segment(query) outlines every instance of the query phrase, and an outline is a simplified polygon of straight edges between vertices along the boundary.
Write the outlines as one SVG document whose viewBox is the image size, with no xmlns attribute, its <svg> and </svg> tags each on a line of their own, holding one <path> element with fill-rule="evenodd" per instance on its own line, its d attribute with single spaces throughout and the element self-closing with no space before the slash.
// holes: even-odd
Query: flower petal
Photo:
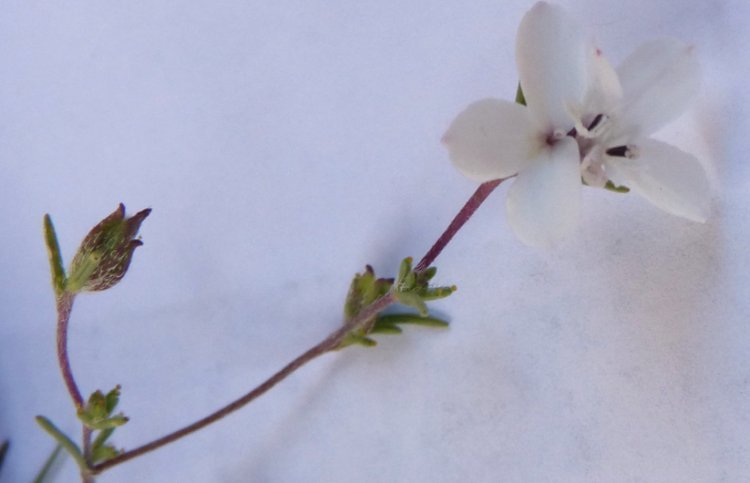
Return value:
<svg viewBox="0 0 750 483">
<path fill-rule="evenodd" d="M 529 117 L 527 108 L 518 104 L 494 99 L 485 99 L 473 103 L 457 116 L 443 137 L 443 142 L 446 146 L 452 161 L 462 174 L 475 181 L 482 182 L 512 176 L 525 167 L 536 154 L 541 145 L 539 137 Z"/>
<path fill-rule="evenodd" d="M 568 130 L 573 127 L 573 121 L 567 111 L 566 105 L 571 104 L 581 105 L 587 78 L 587 50 L 584 38 L 578 26 L 567 14 L 563 8 L 539 1 L 523 18 L 518 31 L 516 45 L 516 60 L 519 71 L 521 85 L 529 108 L 533 117 L 541 129 L 548 132 L 557 129 Z"/>
<path fill-rule="evenodd" d="M 644 44 L 628 57 L 617 70 L 623 90 L 624 103 L 619 122 L 624 132 L 632 139 L 647 137 L 682 114 L 699 91 L 701 74 L 694 47 L 674 39 L 663 39 Z"/>
<path fill-rule="evenodd" d="M 567 137 L 557 142 L 553 147 L 543 150 L 538 158 L 531 163 L 528 168 L 521 172 L 509 190 L 506 204 L 509 222 L 516 235 L 525 243 L 532 246 L 550 246 L 570 232 L 577 225 L 580 213 L 580 188 L 581 184 L 578 146 L 572 138 Z"/>
<path fill-rule="evenodd" d="M 607 157 L 606 166 L 607 173 L 615 184 L 627 186 L 661 209 L 675 215 L 699 222 L 703 222 L 708 218 L 710 189 L 705 171 L 697 159 L 693 156 L 669 144 L 649 139 L 638 144 L 638 154 L 635 158 Z"/>
<path fill-rule="evenodd" d="M 598 48 L 592 48 L 590 53 L 588 85 L 584 100 L 584 105 L 588 113 L 596 115 L 601 114 L 610 115 L 620 105 L 623 94 L 623 90 L 616 71 Z"/>
</svg>

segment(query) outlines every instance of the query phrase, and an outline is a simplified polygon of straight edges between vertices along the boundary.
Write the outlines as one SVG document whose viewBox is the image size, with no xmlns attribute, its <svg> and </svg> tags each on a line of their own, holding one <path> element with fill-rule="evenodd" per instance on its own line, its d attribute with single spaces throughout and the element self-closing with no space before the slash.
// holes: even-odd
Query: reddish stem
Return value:
<svg viewBox="0 0 750 483">
<path fill-rule="evenodd" d="M 68 356 L 67 345 L 68 326 L 71 314 L 74 299 L 74 295 L 67 292 L 62 292 L 57 299 L 57 311 L 58 315 L 57 326 L 57 347 L 58 361 L 66 387 L 77 409 L 84 407 L 84 402 L 73 376 Z"/>
<path fill-rule="evenodd" d="M 454 218 L 451 223 L 426 254 L 415 267 L 415 272 L 420 272 L 426 270 L 430 266 L 452 239 L 455 235 L 472 216 L 479 207 L 494 190 L 498 186 L 507 178 L 486 182 L 480 185 Z"/>
<path fill-rule="evenodd" d="M 240 409 L 266 392 L 308 362 L 339 347 L 344 338 L 354 329 L 360 326 L 396 301 L 395 296 L 390 292 L 368 306 L 359 314 L 325 339 L 295 359 L 254 389 L 206 417 L 151 442 L 121 454 L 104 462 L 90 467 L 93 473 L 98 474 L 110 468 L 171 443 L 205 427 Z M 414 271 L 422 271 L 428 268 L 456 234 L 470 218 L 492 192 L 505 179 L 500 179 L 487 182 L 479 186 L 475 192 L 454 218 L 448 227 L 417 265 Z M 75 389 L 75 384 L 70 375 L 71 387 Z"/>
</svg>

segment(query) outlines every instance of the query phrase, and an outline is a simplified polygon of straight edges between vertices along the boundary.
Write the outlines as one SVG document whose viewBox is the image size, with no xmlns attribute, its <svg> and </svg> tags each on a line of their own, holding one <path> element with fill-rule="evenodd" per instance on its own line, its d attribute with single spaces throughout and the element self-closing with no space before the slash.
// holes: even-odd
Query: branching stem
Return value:
<svg viewBox="0 0 750 483">
<path fill-rule="evenodd" d="M 322 355 L 338 348 L 344 339 L 352 330 L 360 327 L 383 310 L 397 301 L 392 292 L 388 292 L 365 308 L 360 313 L 320 342 L 293 360 L 258 386 L 239 398 L 205 417 L 169 434 L 96 465 L 89 465 L 92 474 L 98 474 L 113 467 L 169 444 L 201 429 L 240 409 L 265 393 L 308 362 Z M 504 179 L 487 182 L 479 186 L 435 243 L 417 265 L 414 271 L 424 271 L 431 265 L 456 234 L 473 215 L 479 207 Z M 72 375 L 67 352 L 67 329 L 74 296 L 63 292 L 58 301 L 58 332 L 57 337 L 58 357 L 64 380 L 77 409 L 84 406 L 84 401 Z M 89 463 L 90 451 L 91 431 L 84 427 L 84 455 Z"/>
</svg>

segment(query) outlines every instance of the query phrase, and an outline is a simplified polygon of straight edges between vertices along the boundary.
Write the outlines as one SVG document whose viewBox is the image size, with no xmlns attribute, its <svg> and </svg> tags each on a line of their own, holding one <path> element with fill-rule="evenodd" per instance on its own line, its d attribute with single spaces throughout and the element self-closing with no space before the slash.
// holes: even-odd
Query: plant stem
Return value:
<svg viewBox="0 0 750 483">
<path fill-rule="evenodd" d="M 454 218 L 446 229 L 426 254 L 415 267 L 415 272 L 421 272 L 425 270 L 430 266 L 452 239 L 455 235 L 472 216 L 479 207 L 494 190 L 498 186 L 508 178 L 488 181 L 480 185 Z"/>
<path fill-rule="evenodd" d="M 211 424 L 240 409 L 268 391 L 291 374 L 308 362 L 339 347 L 344 338 L 355 328 L 365 323 L 386 308 L 397 301 L 392 292 L 388 292 L 368 306 L 355 317 L 317 344 L 293 360 L 261 384 L 239 398 L 207 416 L 195 422 L 155 440 L 106 461 L 89 467 L 94 475 L 178 440 Z M 439 255 L 455 235 L 471 217 L 492 192 L 504 179 L 487 182 L 479 186 L 442 234 L 416 267 L 415 271 L 425 271 Z"/>
<path fill-rule="evenodd" d="M 84 402 L 76 383 L 71 368 L 67 348 L 67 343 L 68 327 L 75 295 L 64 291 L 57 297 L 57 311 L 58 315 L 57 326 L 57 347 L 58 361 L 66 387 L 77 409 L 84 407 Z"/>
<path fill-rule="evenodd" d="M 338 347 L 344 338 L 351 330 L 374 316 L 395 302 L 395 296 L 390 292 L 377 299 L 359 314 L 319 343 L 306 351 L 258 386 L 246 394 L 211 414 L 187 426 L 139 447 L 121 454 L 91 468 L 95 475 L 105 470 L 171 443 L 205 427 L 240 409 L 260 396 L 265 393 L 306 363 Z"/>
</svg>

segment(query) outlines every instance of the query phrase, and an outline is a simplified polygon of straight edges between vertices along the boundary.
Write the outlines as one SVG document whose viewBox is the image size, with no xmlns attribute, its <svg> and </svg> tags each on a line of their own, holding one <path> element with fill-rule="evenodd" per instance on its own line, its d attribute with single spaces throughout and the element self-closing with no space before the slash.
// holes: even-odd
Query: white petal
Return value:
<svg viewBox="0 0 750 483">
<path fill-rule="evenodd" d="M 468 178 L 480 182 L 512 176 L 525 167 L 536 154 L 542 143 L 540 137 L 529 117 L 527 108 L 518 104 L 494 99 L 485 99 L 473 103 L 456 117 L 443 137 L 443 141 L 455 166 Z"/>
<path fill-rule="evenodd" d="M 573 127 L 573 122 L 566 109 L 567 104 L 581 104 L 587 78 L 586 62 L 587 58 L 586 44 L 578 26 L 561 7 L 551 5 L 545 2 L 538 2 L 524 17 L 519 28 L 516 44 L 516 60 L 519 71 L 520 81 L 528 106 L 541 129 L 550 132 L 555 129 L 567 130 Z"/>
<path fill-rule="evenodd" d="M 611 115 L 616 108 L 619 107 L 623 94 L 623 90 L 617 73 L 599 49 L 591 48 L 590 53 L 588 86 L 584 100 L 584 105 L 587 112 L 592 115 L 596 115 L 600 114 Z"/>
<path fill-rule="evenodd" d="M 701 74 L 694 47 L 673 39 L 666 39 L 649 42 L 643 45 L 627 58 L 617 70 L 623 90 L 624 102 L 619 121 L 623 130 L 628 133 L 631 139 L 645 138 L 682 114 L 699 91 Z"/>
<path fill-rule="evenodd" d="M 534 246 L 550 246 L 570 232 L 577 225 L 580 213 L 580 198 L 581 184 L 578 146 L 572 138 L 566 138 L 556 143 L 553 147 L 543 150 L 538 158 L 531 163 L 528 168 L 521 172 L 509 190 L 506 204 L 509 223 L 516 234 L 524 243 Z"/>
<path fill-rule="evenodd" d="M 671 145 L 655 140 L 645 140 L 638 145 L 638 155 L 634 158 L 608 157 L 606 163 L 607 173 L 615 184 L 627 186 L 644 197 L 656 206 L 669 213 L 702 223 L 708 218 L 709 210 L 710 187 L 704 169 L 695 157 Z"/>
</svg>

